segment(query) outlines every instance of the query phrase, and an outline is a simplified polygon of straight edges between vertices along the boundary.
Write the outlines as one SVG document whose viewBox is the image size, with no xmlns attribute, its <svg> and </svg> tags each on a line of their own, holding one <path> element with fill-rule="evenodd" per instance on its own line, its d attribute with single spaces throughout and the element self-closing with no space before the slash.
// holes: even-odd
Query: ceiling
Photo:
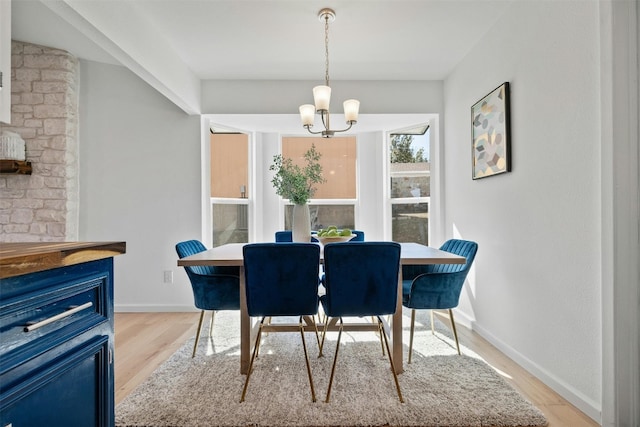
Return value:
<svg viewBox="0 0 640 427">
<path fill-rule="evenodd" d="M 153 36 L 165 51 L 168 60 L 182 62 L 200 79 L 255 79 L 324 80 L 324 26 L 317 16 L 320 9 L 330 7 L 336 11 L 336 21 L 330 25 L 329 39 L 331 78 L 338 80 L 443 80 L 513 1 L 469 0 L 288 0 L 69 0 L 65 2 L 73 8 L 80 4 L 104 3 L 113 11 L 115 16 L 138 13 L 137 21 L 146 20 L 144 29 L 157 32 Z M 64 49 L 79 57 L 104 62 L 117 62 L 71 24 L 60 17 L 50 7 L 60 0 L 12 0 L 13 39 Z M 117 27 L 116 21 L 113 26 L 120 32 L 137 33 L 135 28 Z"/>
<path fill-rule="evenodd" d="M 68 50 L 79 58 L 127 66 L 189 113 L 199 113 L 200 82 L 211 79 L 301 80 L 324 81 L 324 25 L 318 18 L 319 9 L 330 7 L 336 11 L 336 21 L 330 24 L 329 41 L 330 80 L 443 80 L 455 67 L 515 0 L 186 0 L 12 0 L 12 39 Z"/>
</svg>

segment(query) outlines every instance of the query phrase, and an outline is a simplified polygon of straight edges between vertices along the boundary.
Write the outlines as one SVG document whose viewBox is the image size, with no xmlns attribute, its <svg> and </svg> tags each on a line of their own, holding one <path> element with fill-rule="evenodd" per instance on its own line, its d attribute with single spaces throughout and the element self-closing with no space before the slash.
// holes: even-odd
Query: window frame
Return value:
<svg viewBox="0 0 640 427">
<path fill-rule="evenodd" d="M 255 133 L 239 129 L 232 129 L 225 125 L 216 124 L 203 116 L 201 119 L 203 138 L 203 143 L 201 147 L 201 168 L 202 172 L 201 176 L 202 190 L 202 212 L 201 225 L 202 235 L 201 239 L 206 247 L 213 247 L 213 204 L 230 205 L 247 205 L 247 222 L 248 242 L 255 241 L 256 230 L 255 217 L 256 169 L 255 159 L 256 157 L 256 142 Z M 248 197 L 229 198 L 225 197 L 211 197 L 211 151 L 210 134 L 214 128 L 218 129 L 222 128 L 231 133 L 241 133 L 247 135 L 247 189 Z"/>
<path fill-rule="evenodd" d="M 359 127 L 356 132 L 344 135 L 357 137 L 356 168 L 356 199 L 310 199 L 311 204 L 331 204 L 352 205 L 354 209 L 354 221 L 357 227 L 367 232 L 367 238 L 371 240 L 391 240 L 391 207 L 389 177 L 389 135 L 399 129 L 408 129 L 416 123 L 428 123 L 431 130 L 430 142 L 431 190 L 429 205 L 429 234 L 431 242 L 441 242 L 447 226 L 455 228 L 455 224 L 444 224 L 439 220 L 443 218 L 444 206 L 441 199 L 442 189 L 442 179 L 437 175 L 444 160 L 439 158 L 442 151 L 439 129 L 441 119 L 439 114 L 420 113 L 416 114 L 361 115 L 363 127 Z M 294 115 L 269 114 L 269 123 L 280 123 L 276 126 L 263 126 L 262 115 L 242 114 L 206 114 L 201 116 L 201 203 L 200 230 L 202 234 L 202 241 L 210 246 L 212 237 L 209 161 L 209 142 L 210 127 L 218 123 L 224 123 L 223 127 L 249 135 L 249 174 L 250 198 L 245 203 L 249 203 L 248 212 L 249 242 L 273 241 L 273 233 L 279 229 L 284 222 L 284 208 L 288 201 L 276 195 L 270 182 L 272 174 L 268 169 L 272 156 L 281 153 L 281 137 L 286 136 L 303 136 L 288 123 Z"/>
<path fill-rule="evenodd" d="M 359 144 L 358 135 L 354 134 L 348 134 L 339 136 L 355 138 L 355 170 L 354 172 L 355 198 L 335 198 L 327 199 L 313 198 L 309 199 L 308 204 L 313 205 L 327 206 L 344 205 L 353 206 L 353 217 L 354 229 L 358 229 L 359 215 L 359 199 L 360 193 L 358 172 L 359 170 Z M 278 196 L 280 200 L 280 206 L 278 219 L 278 223 L 281 230 L 285 230 L 285 213 L 287 206 L 294 205 L 289 200 Z M 323 138 L 311 135 L 303 135 L 280 135 L 279 142 L 278 153 L 283 155 L 283 139 L 292 137 L 295 138 L 306 138 L 323 139 Z"/>
<path fill-rule="evenodd" d="M 424 123 L 409 127 L 388 132 L 385 133 L 384 150 L 384 158 L 385 182 L 384 180 L 385 208 L 384 233 L 386 239 L 393 240 L 393 209 L 394 205 L 401 205 L 426 203 L 429 215 L 427 222 L 428 243 L 430 246 L 433 239 L 433 233 L 437 227 L 433 227 L 434 217 L 432 210 L 432 201 L 434 194 L 434 188 L 437 196 L 438 191 L 435 187 L 433 179 L 434 177 L 434 157 L 437 151 L 434 136 L 437 130 L 434 132 L 433 128 L 436 120 L 432 119 Z M 430 195 L 417 197 L 392 197 L 391 190 L 391 180 L 395 174 L 391 172 L 391 139 L 394 134 L 399 134 L 408 129 L 415 128 L 425 126 L 429 129 L 429 170 L 425 172 L 429 175 L 430 185 Z M 406 176 L 420 176 L 424 173 L 418 172 L 408 172 Z"/>
</svg>

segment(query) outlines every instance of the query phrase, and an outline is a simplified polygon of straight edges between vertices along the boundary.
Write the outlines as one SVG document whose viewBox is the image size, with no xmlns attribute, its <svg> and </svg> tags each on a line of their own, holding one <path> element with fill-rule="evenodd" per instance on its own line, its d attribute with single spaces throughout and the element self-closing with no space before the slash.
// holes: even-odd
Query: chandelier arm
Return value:
<svg viewBox="0 0 640 427">
<path fill-rule="evenodd" d="M 332 130 L 330 131 L 336 133 L 341 132 L 345 132 L 351 129 L 353 124 L 356 122 L 351 121 L 347 123 L 349 123 L 349 126 L 347 128 L 340 130 Z"/>
<path fill-rule="evenodd" d="M 311 130 L 311 125 L 304 125 L 304 126 L 308 131 L 309 133 L 314 134 L 319 134 L 323 133 L 323 131 L 319 131 L 315 132 Z"/>
<path fill-rule="evenodd" d="M 325 111 L 321 111 L 321 117 L 323 125 L 326 130 L 329 130 L 330 128 L 330 114 L 329 110 L 323 110 Z M 325 119 L 325 113 L 326 115 L 326 122 Z"/>
</svg>

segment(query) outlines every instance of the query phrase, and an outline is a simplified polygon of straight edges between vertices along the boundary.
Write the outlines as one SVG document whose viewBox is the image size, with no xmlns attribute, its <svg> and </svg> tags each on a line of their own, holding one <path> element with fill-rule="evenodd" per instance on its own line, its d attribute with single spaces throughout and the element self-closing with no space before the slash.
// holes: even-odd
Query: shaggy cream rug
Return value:
<svg viewBox="0 0 640 427">
<path fill-rule="evenodd" d="M 318 359 L 318 348 L 314 334 L 305 335 L 310 354 L 311 366 L 318 402 L 312 403 L 300 337 L 298 333 L 271 333 L 264 337 L 250 382 L 245 402 L 239 403 L 245 377 L 239 373 L 239 316 L 237 312 L 221 312 L 217 314 L 212 340 L 207 339 L 208 330 L 203 332 L 196 358 L 191 358 L 193 339 L 189 341 L 116 407 L 116 426 L 123 426 L 383 426 L 545 426 L 547 422 L 543 414 L 515 390 L 493 369 L 475 354 L 464 348 L 462 357 L 456 353 L 448 328 L 436 321 L 437 330 L 435 336 L 431 334 L 427 310 L 418 314 L 412 364 L 407 364 L 399 379 L 405 403 L 399 403 L 387 358 L 382 356 L 380 341 L 376 335 L 368 332 L 343 333 L 340 352 L 330 402 L 324 403 L 338 333 L 329 333 L 323 357 Z M 408 318 L 404 340 L 408 344 Z"/>
</svg>

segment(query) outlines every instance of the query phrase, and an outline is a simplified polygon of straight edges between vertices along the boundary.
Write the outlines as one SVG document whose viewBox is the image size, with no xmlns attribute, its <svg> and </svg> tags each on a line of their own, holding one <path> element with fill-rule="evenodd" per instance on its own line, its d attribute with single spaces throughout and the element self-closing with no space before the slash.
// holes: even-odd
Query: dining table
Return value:
<svg viewBox="0 0 640 427">
<path fill-rule="evenodd" d="M 227 243 L 199 253 L 179 259 L 177 265 L 182 267 L 197 266 L 239 266 L 240 287 L 240 370 L 243 375 L 248 372 L 251 352 L 252 332 L 253 326 L 247 310 L 245 287 L 243 248 L 247 243 Z M 454 264 L 465 264 L 466 258 L 436 248 L 413 242 L 399 242 L 401 249 L 400 265 Z M 392 349 L 394 364 L 397 373 L 403 373 L 402 310 L 402 268 L 400 268 L 398 279 L 398 296 L 396 312 L 393 314 L 391 323 L 388 327 L 391 333 Z M 323 261 L 323 252 L 321 243 L 313 243 L 321 246 L 320 257 L 320 265 Z"/>
</svg>

